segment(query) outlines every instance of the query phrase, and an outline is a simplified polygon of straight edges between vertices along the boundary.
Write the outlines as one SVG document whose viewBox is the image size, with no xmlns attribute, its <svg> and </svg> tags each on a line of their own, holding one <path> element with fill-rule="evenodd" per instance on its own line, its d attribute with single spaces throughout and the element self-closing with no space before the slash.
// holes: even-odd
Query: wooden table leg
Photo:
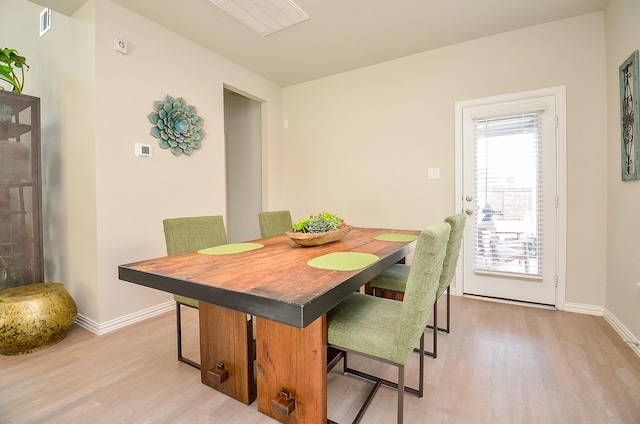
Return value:
<svg viewBox="0 0 640 424">
<path fill-rule="evenodd" d="M 199 307 L 200 329 L 201 377 L 202 383 L 230 396 L 246 404 L 252 403 L 256 397 L 256 388 L 253 361 L 254 357 L 252 320 L 247 318 L 247 314 L 200 301 Z"/>
<path fill-rule="evenodd" d="M 256 317 L 258 406 L 259 411 L 283 423 L 292 424 L 327 424 L 327 351 L 326 314 L 303 329 L 297 328 L 262 318 Z"/>
</svg>

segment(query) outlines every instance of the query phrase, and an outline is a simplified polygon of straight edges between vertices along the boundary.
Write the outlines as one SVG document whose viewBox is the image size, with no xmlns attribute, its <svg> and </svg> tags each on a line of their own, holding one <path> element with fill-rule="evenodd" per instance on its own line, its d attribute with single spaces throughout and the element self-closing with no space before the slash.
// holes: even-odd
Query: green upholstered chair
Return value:
<svg viewBox="0 0 640 424">
<path fill-rule="evenodd" d="M 260 212 L 258 215 L 261 234 L 261 238 L 268 238 L 284 234 L 287 231 L 291 231 L 293 227 L 290 211 L 287 210 L 283 211 L 278 211 Z"/>
<path fill-rule="evenodd" d="M 345 352 L 343 360 L 345 373 L 351 373 L 374 381 L 375 385 L 353 423 L 358 423 L 381 384 L 398 388 L 398 424 L 403 422 L 403 403 L 405 390 L 422 397 L 423 389 L 423 379 L 424 355 L 420 355 L 420 367 L 419 390 L 404 387 L 404 367 L 414 348 L 416 342 L 420 341 L 420 348 L 424 349 L 424 331 L 433 307 L 438 289 L 450 230 L 449 223 L 440 223 L 423 230 L 418 239 L 413 264 L 410 269 L 405 287 L 403 302 L 368 295 L 355 292 L 327 313 L 328 345 Z M 398 384 L 347 367 L 347 356 L 349 352 L 357 353 L 398 367 Z"/>
<path fill-rule="evenodd" d="M 222 216 L 203 216 L 199 217 L 189 217 L 166 219 L 163 222 L 167 254 L 174 255 L 190 252 L 227 243 L 227 238 Z M 182 345 L 181 306 L 183 305 L 198 309 L 199 307 L 199 301 L 184 296 L 174 295 L 174 299 L 176 303 L 177 337 L 177 342 L 178 360 L 199 369 L 200 365 L 193 361 L 182 356 Z"/>
<path fill-rule="evenodd" d="M 434 321 L 433 328 L 450 333 L 450 285 L 455 273 L 461 246 L 466 220 L 466 216 L 462 214 L 446 217 L 445 221 L 451 225 L 451 232 L 444 261 L 444 267 L 440 280 L 434 307 L 433 320 Z M 381 289 L 397 293 L 404 293 L 407 280 L 411 267 L 406 265 L 399 264 L 395 264 L 368 283 L 374 292 Z M 447 307 L 446 328 L 439 328 L 437 324 L 437 301 L 445 290 Z M 425 351 L 425 354 L 437 358 L 437 330 L 433 331 L 433 352 Z"/>
</svg>

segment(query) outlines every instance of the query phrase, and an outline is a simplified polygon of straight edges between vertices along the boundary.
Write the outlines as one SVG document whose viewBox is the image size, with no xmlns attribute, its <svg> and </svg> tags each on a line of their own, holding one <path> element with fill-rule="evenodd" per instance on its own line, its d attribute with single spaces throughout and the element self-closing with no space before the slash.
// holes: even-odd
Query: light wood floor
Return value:
<svg viewBox="0 0 640 424">
<path fill-rule="evenodd" d="M 440 334 L 438 360 L 426 358 L 426 395 L 422 400 L 412 396 L 405 397 L 405 422 L 462 424 L 489 423 L 611 423 L 640 424 L 640 359 L 602 318 L 457 297 L 452 297 L 452 334 Z M 199 371 L 176 361 L 174 314 L 168 313 L 100 337 L 74 325 L 63 342 L 42 351 L 22 356 L 0 356 L 0 424 L 60 423 L 230 423 L 255 424 L 276 422 L 256 411 L 256 402 L 248 407 L 201 384 Z M 370 384 L 342 373 L 339 364 L 328 376 L 329 418 L 344 424 L 352 420 Z M 365 417 L 364 423 L 395 423 L 396 392 L 382 388 Z M 185 309 L 187 356 L 197 356 L 197 311 Z M 395 369 L 362 358 L 352 357 L 351 365 L 395 379 Z M 407 367 L 407 384 L 417 383 L 417 353 Z"/>
</svg>

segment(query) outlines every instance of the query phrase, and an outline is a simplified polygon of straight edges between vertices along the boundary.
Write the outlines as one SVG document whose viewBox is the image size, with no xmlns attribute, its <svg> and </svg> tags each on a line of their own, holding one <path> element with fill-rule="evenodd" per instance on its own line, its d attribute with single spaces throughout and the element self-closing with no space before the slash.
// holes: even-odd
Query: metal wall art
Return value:
<svg viewBox="0 0 640 424">
<path fill-rule="evenodd" d="M 638 58 L 639 54 L 637 50 L 619 67 L 621 102 L 621 125 L 622 157 L 622 179 L 623 181 L 640 179 L 640 132 L 640 112 L 639 108 L 640 92 L 638 69 Z"/>
<path fill-rule="evenodd" d="M 188 105 L 183 98 L 175 99 L 168 94 L 163 101 L 158 101 L 154 102 L 153 111 L 148 117 L 153 126 L 151 130 L 151 135 L 159 140 L 160 147 L 164 149 L 170 149 L 175 156 L 183 154 L 190 155 L 194 150 L 201 147 L 201 141 L 206 134 L 202 127 L 204 122 L 203 118 L 199 117 L 195 106 Z"/>
</svg>

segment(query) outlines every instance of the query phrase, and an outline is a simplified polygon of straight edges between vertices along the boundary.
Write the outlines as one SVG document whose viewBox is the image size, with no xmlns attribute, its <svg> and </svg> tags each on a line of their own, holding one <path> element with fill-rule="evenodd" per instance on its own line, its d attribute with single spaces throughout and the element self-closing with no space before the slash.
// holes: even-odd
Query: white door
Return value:
<svg viewBox="0 0 640 424">
<path fill-rule="evenodd" d="M 516 96 L 482 99 L 459 104 L 458 118 L 462 126 L 462 206 L 468 217 L 463 244 L 463 293 L 468 294 L 551 305 L 556 305 L 557 273 L 556 269 L 557 231 L 557 150 L 556 137 L 557 119 L 555 95 L 535 95 L 523 93 L 521 99 Z"/>
</svg>

